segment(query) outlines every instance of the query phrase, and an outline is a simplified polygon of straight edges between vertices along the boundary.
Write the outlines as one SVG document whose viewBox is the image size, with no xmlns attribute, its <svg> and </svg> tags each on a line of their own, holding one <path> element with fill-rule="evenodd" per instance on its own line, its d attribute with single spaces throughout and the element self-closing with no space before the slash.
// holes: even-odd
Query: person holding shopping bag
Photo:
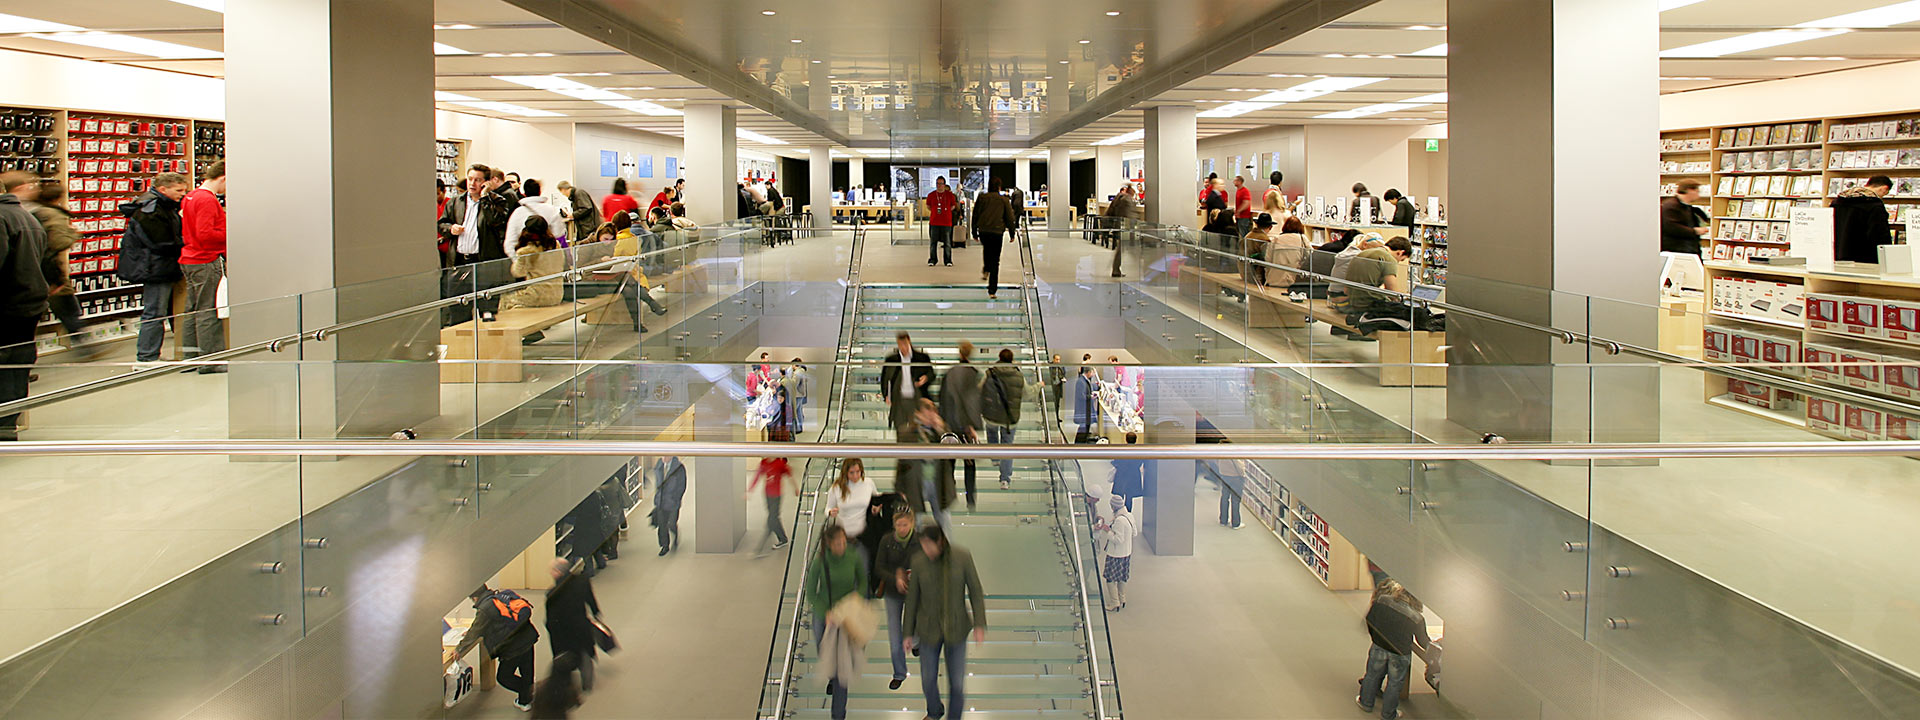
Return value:
<svg viewBox="0 0 1920 720">
<path fill-rule="evenodd" d="M 849 550 L 850 542 L 843 526 L 831 522 L 824 531 L 818 555 L 806 581 L 806 596 L 813 613 L 813 630 L 821 668 L 832 698 L 831 717 L 840 720 L 847 717 L 848 682 L 860 675 L 865 644 L 874 634 L 875 622 L 862 589 L 868 586 L 866 566 L 857 554 Z"/>
</svg>

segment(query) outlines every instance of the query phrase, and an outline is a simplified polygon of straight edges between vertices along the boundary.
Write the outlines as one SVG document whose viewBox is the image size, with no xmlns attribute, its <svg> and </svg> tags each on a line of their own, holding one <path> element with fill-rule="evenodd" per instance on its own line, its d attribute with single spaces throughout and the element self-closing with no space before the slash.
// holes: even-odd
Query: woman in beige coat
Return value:
<svg viewBox="0 0 1920 720">
<path fill-rule="evenodd" d="M 500 307 L 501 311 L 526 307 L 548 307 L 560 304 L 564 297 L 564 281 L 560 276 L 566 269 L 566 260 L 544 217 L 535 216 L 528 218 L 519 240 L 510 269 L 514 277 L 520 279 L 551 277 L 531 285 L 514 290 L 503 299 Z"/>
</svg>

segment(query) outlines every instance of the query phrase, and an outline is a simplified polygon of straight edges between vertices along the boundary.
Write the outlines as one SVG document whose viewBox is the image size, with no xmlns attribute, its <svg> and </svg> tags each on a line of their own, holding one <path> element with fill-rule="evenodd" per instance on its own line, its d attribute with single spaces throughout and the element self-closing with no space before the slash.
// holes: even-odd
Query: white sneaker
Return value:
<svg viewBox="0 0 1920 720">
<path fill-rule="evenodd" d="M 523 704 L 516 699 L 513 702 L 514 707 L 523 712 L 530 712 L 531 708 L 531 704 Z"/>
</svg>

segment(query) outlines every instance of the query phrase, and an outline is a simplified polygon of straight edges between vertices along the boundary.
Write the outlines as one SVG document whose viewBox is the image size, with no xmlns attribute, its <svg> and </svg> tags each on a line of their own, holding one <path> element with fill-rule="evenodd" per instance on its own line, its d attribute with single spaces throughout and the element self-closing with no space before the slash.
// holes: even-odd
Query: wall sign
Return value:
<svg viewBox="0 0 1920 720">
<path fill-rule="evenodd" d="M 610 150 L 599 150 L 600 166 L 600 177 L 614 177 L 618 175 L 618 152 Z"/>
<path fill-rule="evenodd" d="M 678 161 L 677 157 L 667 155 L 664 159 L 664 172 L 663 177 L 669 179 L 679 178 L 677 165 Z"/>
<path fill-rule="evenodd" d="M 634 155 L 629 152 L 627 153 L 622 153 L 619 165 L 619 174 L 623 177 L 636 177 L 637 167 L 637 162 Z"/>
<path fill-rule="evenodd" d="M 1425 152 L 1431 153 L 1435 153 L 1439 152 L 1439 139 L 1427 139 L 1425 142 Z"/>
<path fill-rule="evenodd" d="M 643 154 L 638 156 L 637 177 L 642 178 L 653 178 L 653 155 L 649 154 Z"/>
</svg>

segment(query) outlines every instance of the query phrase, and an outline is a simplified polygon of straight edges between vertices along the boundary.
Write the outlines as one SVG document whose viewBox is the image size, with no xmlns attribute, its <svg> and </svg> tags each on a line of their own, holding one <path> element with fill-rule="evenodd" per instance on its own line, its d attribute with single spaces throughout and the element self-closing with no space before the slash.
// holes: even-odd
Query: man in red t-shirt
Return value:
<svg viewBox="0 0 1920 720">
<path fill-rule="evenodd" d="M 648 210 L 650 216 L 654 209 L 664 206 L 670 206 L 673 201 L 674 186 L 663 186 L 651 201 Z"/>
<path fill-rule="evenodd" d="M 1250 188 L 1246 187 L 1244 176 L 1236 175 L 1234 179 L 1235 194 L 1234 199 L 1235 217 L 1238 236 L 1244 238 L 1249 234 L 1253 223 L 1254 213 L 1253 198 Z"/>
<path fill-rule="evenodd" d="M 944 261 L 946 266 L 953 266 L 952 255 L 954 212 L 958 202 L 957 196 L 948 188 L 945 176 L 936 177 L 936 188 L 926 198 L 929 215 L 929 230 L 931 239 L 927 266 L 934 266 L 939 252 L 944 245 L 945 250 Z"/>
<path fill-rule="evenodd" d="M 226 188 L 224 160 L 215 162 L 205 170 L 203 183 L 182 200 L 182 232 L 184 244 L 179 261 L 185 285 L 185 318 L 179 324 L 183 358 L 189 359 L 226 350 L 224 329 L 217 313 L 217 290 L 224 275 L 226 247 L 226 215 L 220 199 Z M 200 367 L 199 372 L 208 374 L 226 372 L 224 367 Z"/>
<path fill-rule="evenodd" d="M 767 510 L 767 520 L 766 531 L 758 545 L 757 555 L 764 555 L 769 551 L 768 540 L 778 539 L 769 549 L 779 550 L 790 542 L 784 530 L 781 509 L 784 492 L 784 482 L 792 473 L 788 461 L 784 458 L 763 458 L 752 478 L 746 492 L 750 498 L 756 484 L 763 486 Z"/>
</svg>

